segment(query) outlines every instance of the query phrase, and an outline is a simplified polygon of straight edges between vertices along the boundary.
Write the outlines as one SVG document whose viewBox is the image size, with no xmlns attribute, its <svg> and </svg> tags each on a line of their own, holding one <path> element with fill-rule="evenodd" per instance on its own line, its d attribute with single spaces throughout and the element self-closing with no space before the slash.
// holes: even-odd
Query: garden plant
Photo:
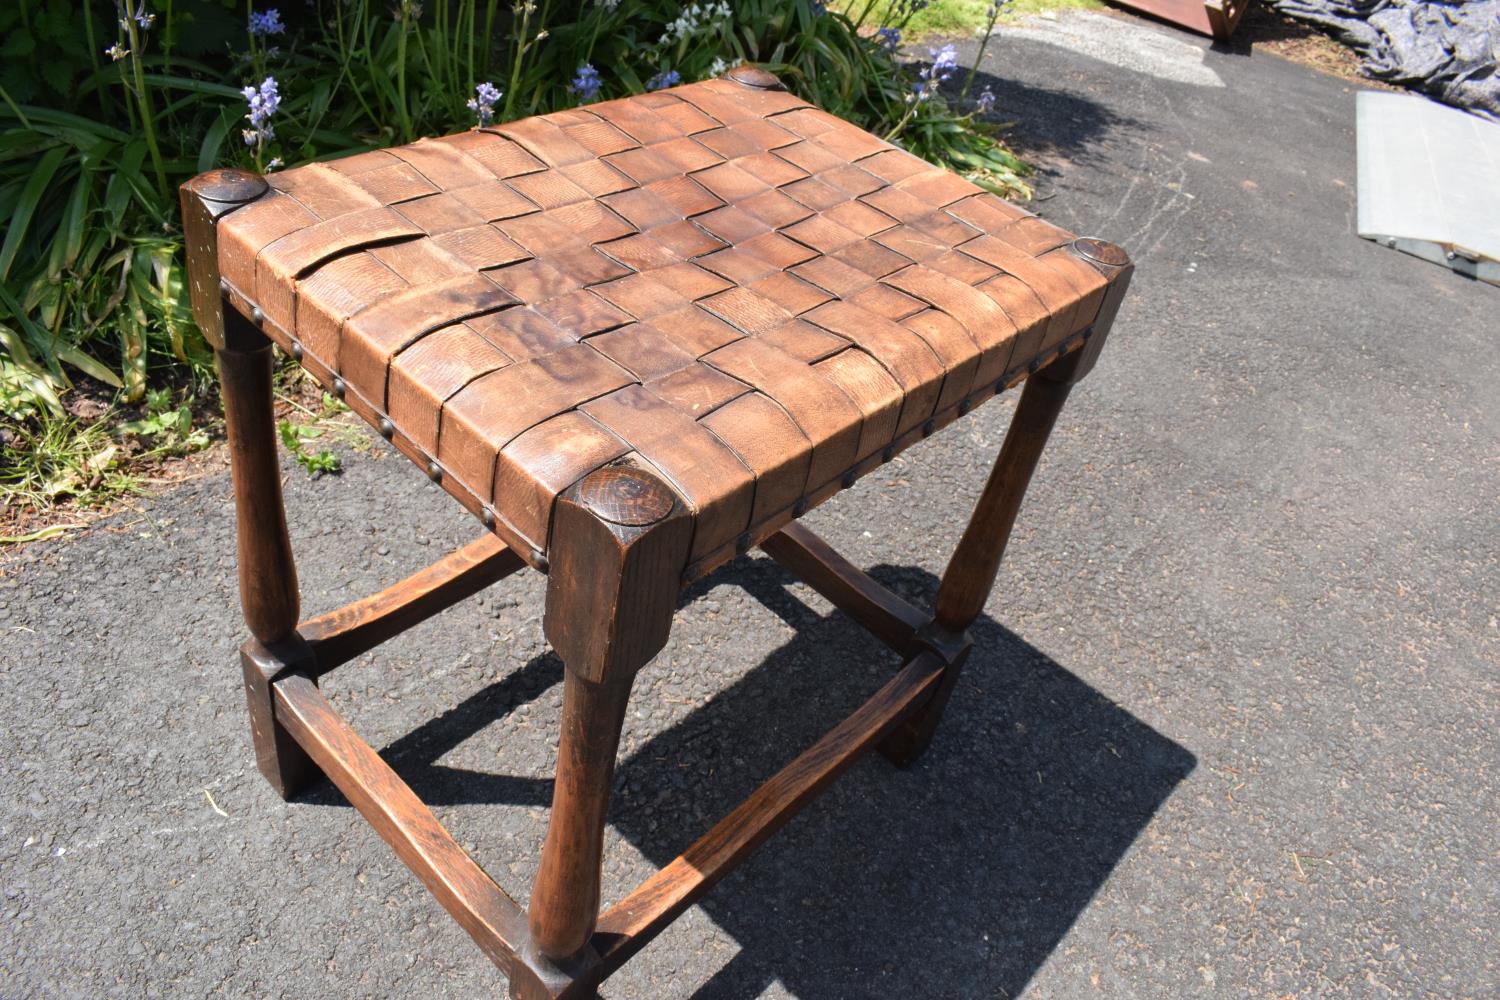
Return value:
<svg viewBox="0 0 1500 1000">
<path fill-rule="evenodd" d="M 832 7 L 813 0 L 515 0 L 281 0 L 281 6 L 235 0 L 23 0 L 0 11 L 0 296 L 0 496 L 40 505 L 68 496 L 87 500 L 121 481 L 115 466 L 128 454 L 160 455 L 191 448 L 205 439 L 192 429 L 191 397 L 210 382 L 211 356 L 191 319 L 186 292 L 176 187 L 197 172 L 224 165 L 267 171 L 710 77 L 743 60 L 764 65 L 800 95 L 930 160 L 958 170 L 1003 195 L 1025 195 L 1024 168 L 980 119 L 994 99 L 959 72 L 951 45 L 910 63 L 897 58 L 912 20 L 929 5 L 923 0 L 855 0 Z M 82 414 L 68 403 L 82 385 L 117 408 Z M 986 5 L 991 26 L 1001 4 Z"/>
</svg>

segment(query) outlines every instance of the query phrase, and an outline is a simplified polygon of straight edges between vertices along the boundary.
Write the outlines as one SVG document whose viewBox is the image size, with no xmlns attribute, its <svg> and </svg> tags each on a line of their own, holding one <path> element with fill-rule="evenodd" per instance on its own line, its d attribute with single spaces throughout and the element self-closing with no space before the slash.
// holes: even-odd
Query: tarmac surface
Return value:
<svg viewBox="0 0 1500 1000">
<path fill-rule="evenodd" d="M 605 998 L 1500 997 L 1500 683 L 1500 291 L 1355 237 L 1354 87 L 1265 54 L 1226 51 L 1142 22 L 1093 15 L 1003 34 L 984 67 L 1017 143 L 1048 166 L 1034 208 L 1069 229 L 1123 243 L 1139 270 L 1100 367 L 1073 395 L 1030 494 L 970 663 L 931 753 L 906 772 L 869 757 L 604 987 Z M 505 995 L 503 978 L 329 786 L 284 805 L 254 770 L 233 651 L 239 640 L 228 472 L 216 471 L 67 541 L 31 545 L 0 577 L 0 997 L 473 997 Z M 641 675 L 628 720 L 607 842 L 605 897 L 616 900 L 878 687 L 895 660 L 763 557 L 749 556 L 690 592 L 668 647 Z M 512 896 L 527 897 L 549 800 L 561 670 L 541 639 L 542 578 L 523 573 L 329 677 L 333 700 Z M 476 525 L 419 473 L 378 444 L 319 481 L 287 467 L 290 520 L 309 614 L 370 592 L 476 535 Z M 928 598 L 1013 412 L 1014 394 L 987 405 L 808 517 L 815 529 L 903 593 Z"/>
</svg>

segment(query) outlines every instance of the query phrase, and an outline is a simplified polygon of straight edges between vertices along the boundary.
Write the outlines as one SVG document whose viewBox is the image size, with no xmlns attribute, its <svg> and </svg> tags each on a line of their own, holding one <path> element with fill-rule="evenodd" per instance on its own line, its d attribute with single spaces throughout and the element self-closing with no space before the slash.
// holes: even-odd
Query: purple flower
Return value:
<svg viewBox="0 0 1500 1000">
<path fill-rule="evenodd" d="M 584 102 L 591 101 L 597 97 L 602 88 L 602 79 L 599 73 L 591 64 L 584 63 L 578 69 L 575 77 L 568 88 Z"/>
<path fill-rule="evenodd" d="M 932 96 L 941 84 L 949 79 L 958 68 L 956 48 L 950 43 L 939 50 L 933 49 L 929 50 L 933 58 L 932 64 L 918 72 L 919 81 L 914 87 L 915 100 L 920 101 L 925 100 Z"/>
<path fill-rule="evenodd" d="M 893 27 L 881 27 L 877 33 L 879 45 L 890 53 L 895 53 L 901 44 L 901 31 Z"/>
<path fill-rule="evenodd" d="M 675 86 L 681 82 L 681 74 L 675 70 L 671 70 L 658 73 L 647 82 L 646 87 L 649 92 Z"/>
<path fill-rule="evenodd" d="M 154 14 L 147 12 L 143 0 L 137 6 L 133 12 L 127 2 L 122 3 L 117 0 L 117 11 L 119 15 L 119 24 L 121 29 L 129 30 L 129 21 L 134 20 L 141 30 L 151 30 L 156 18 Z"/>
<path fill-rule="evenodd" d="M 129 57 L 129 50 L 125 48 L 118 42 L 117 42 L 109 48 L 105 50 L 105 54 L 109 56 L 112 60 L 117 62 Z"/>
<path fill-rule="evenodd" d="M 826 5 L 818 0 L 811 0 L 810 10 L 813 17 L 821 17 L 827 14 L 827 10 Z"/>
<path fill-rule="evenodd" d="M 247 86 L 242 89 L 242 93 L 248 103 L 249 111 L 246 116 L 252 128 L 243 130 L 242 135 L 246 145 L 262 149 L 275 135 L 271 120 L 279 106 L 279 95 L 276 82 L 273 77 L 266 77 L 259 87 Z"/>
<path fill-rule="evenodd" d="M 934 60 L 931 69 L 931 78 L 937 83 L 942 83 L 951 77 L 958 67 L 957 53 L 953 44 L 947 44 L 940 50 L 929 50 Z"/>
<path fill-rule="evenodd" d="M 976 106 L 976 113 L 980 115 L 986 115 L 992 110 L 995 103 L 996 97 L 991 88 L 986 87 L 981 93 L 977 99 Z"/>
<path fill-rule="evenodd" d="M 477 85 L 475 89 L 475 96 L 467 101 L 467 108 L 477 116 L 479 126 L 484 126 L 490 123 L 494 116 L 494 105 L 502 98 L 502 92 L 489 82 L 485 82 Z"/>
<path fill-rule="evenodd" d="M 261 38 L 284 33 L 285 27 L 281 20 L 281 16 L 278 9 L 273 8 L 262 12 L 252 11 L 249 16 L 248 32 L 252 37 Z"/>
</svg>

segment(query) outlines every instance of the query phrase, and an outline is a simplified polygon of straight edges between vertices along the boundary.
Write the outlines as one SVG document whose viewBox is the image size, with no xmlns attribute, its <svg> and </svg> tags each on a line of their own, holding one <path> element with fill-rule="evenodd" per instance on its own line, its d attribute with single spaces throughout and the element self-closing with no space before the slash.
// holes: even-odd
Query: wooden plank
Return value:
<svg viewBox="0 0 1500 1000">
<path fill-rule="evenodd" d="M 1222 42 L 1228 39 L 1237 26 L 1241 16 L 1248 5 L 1248 0 L 1157 0 L 1115 0 L 1117 5 L 1145 13 Z"/>
<path fill-rule="evenodd" d="M 593 940 L 601 962 L 586 975 L 595 982 L 619 967 L 747 857 L 853 762 L 860 753 L 879 740 L 925 700 L 942 675 L 942 660 L 930 653 L 922 653 L 910 660 L 905 667 L 861 707 L 773 777 L 683 853 L 602 916 Z"/>
<path fill-rule="evenodd" d="M 499 538 L 487 534 L 453 552 L 437 562 L 374 595 L 303 622 L 297 631 L 313 650 L 317 663 L 315 676 L 321 676 L 443 610 L 523 568 L 527 563 Z"/>
<path fill-rule="evenodd" d="M 795 522 L 761 542 L 761 548 L 777 562 L 862 625 L 884 643 L 909 656 L 920 648 L 913 641 L 913 635 L 930 621 L 930 616 L 881 585 L 852 564 L 808 528 Z"/>
<path fill-rule="evenodd" d="M 529 976 L 516 956 L 526 934 L 525 913 L 459 846 L 415 794 L 333 709 L 311 678 L 293 673 L 274 683 L 277 719 L 494 963 L 508 976 Z"/>
</svg>

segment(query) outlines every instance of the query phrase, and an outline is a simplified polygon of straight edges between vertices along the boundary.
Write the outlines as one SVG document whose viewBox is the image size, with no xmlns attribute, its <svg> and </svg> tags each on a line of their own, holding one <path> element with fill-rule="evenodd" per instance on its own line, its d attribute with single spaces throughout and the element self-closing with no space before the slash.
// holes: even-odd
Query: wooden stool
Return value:
<svg viewBox="0 0 1500 1000">
<path fill-rule="evenodd" d="M 258 766 L 283 797 L 326 774 L 509 978 L 514 998 L 584 997 L 734 867 L 870 745 L 902 765 L 926 748 L 971 645 L 966 629 L 983 608 L 1029 479 L 1071 386 L 1093 368 L 1132 271 L 1119 247 L 1073 236 L 794 97 L 763 71 L 741 66 L 723 78 L 276 173 L 208 172 L 182 187 L 193 313 L 218 353 L 233 473 L 243 614 L 253 636 L 241 650 Z M 599 914 L 601 849 L 612 773 L 632 678 L 667 641 L 678 588 L 757 545 L 904 656 L 904 666 L 875 696 L 621 903 Z M 567 667 L 552 814 L 529 906 L 523 910 L 455 843 L 424 804 L 333 710 L 316 685 L 319 676 L 526 565 L 549 575 L 544 632 Z M 489 532 L 444 560 L 377 595 L 303 622 L 280 488 L 271 389 L 274 342 L 480 519 Z M 928 614 L 882 587 L 793 520 L 979 403 L 1027 380 L 999 458 Z"/>
</svg>

